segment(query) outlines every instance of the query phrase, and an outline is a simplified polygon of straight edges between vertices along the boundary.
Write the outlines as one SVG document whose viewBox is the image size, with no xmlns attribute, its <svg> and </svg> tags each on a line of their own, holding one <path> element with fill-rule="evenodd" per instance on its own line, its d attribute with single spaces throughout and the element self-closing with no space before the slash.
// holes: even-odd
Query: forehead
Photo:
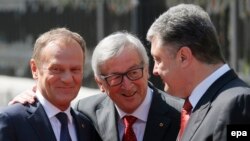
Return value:
<svg viewBox="0 0 250 141">
<path fill-rule="evenodd" d="M 137 51 L 137 50 L 133 48 L 129 48 L 122 51 L 121 52 L 121 53 L 111 58 L 106 61 L 105 62 L 100 68 L 101 73 L 105 74 L 119 72 L 124 72 L 128 70 L 134 68 L 132 67 L 137 67 L 142 62 L 142 58 L 141 57 Z"/>
<path fill-rule="evenodd" d="M 172 50 L 173 50 L 173 46 L 170 44 L 164 43 L 158 38 L 154 38 L 153 40 L 152 38 L 151 45 L 151 55 L 154 57 L 166 57 L 170 56 L 169 57 L 174 55 Z"/>
<path fill-rule="evenodd" d="M 163 49 L 162 45 L 163 46 L 162 42 L 159 38 L 155 37 L 153 39 L 152 37 L 151 44 L 151 53 L 153 56 L 157 54 L 159 52 L 160 54 L 162 47 Z"/>
<path fill-rule="evenodd" d="M 81 47 L 80 46 L 77 42 L 73 40 L 69 41 L 66 42 L 66 41 L 57 40 L 57 41 L 50 42 L 46 47 L 44 47 L 42 52 L 41 59 L 46 62 L 51 62 L 51 64 L 54 60 L 54 62 L 69 63 L 83 65 L 84 63 L 84 54 Z"/>
</svg>

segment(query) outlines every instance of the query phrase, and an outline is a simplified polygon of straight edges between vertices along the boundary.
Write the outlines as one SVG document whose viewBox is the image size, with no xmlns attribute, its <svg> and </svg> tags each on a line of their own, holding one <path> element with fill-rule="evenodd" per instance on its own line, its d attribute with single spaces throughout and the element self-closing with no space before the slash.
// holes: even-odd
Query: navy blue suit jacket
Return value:
<svg viewBox="0 0 250 141">
<path fill-rule="evenodd" d="M 40 103 L 36 101 L 33 105 L 29 104 L 23 105 L 19 103 L 6 107 L 0 110 L 0 141 L 56 141 L 56 138 L 49 120 L 45 112 L 43 107 Z M 96 131 L 93 127 L 90 121 L 83 115 L 71 109 L 71 113 L 73 117 L 76 127 L 77 137 L 78 141 L 96 141 L 100 140 L 100 139 Z"/>
</svg>

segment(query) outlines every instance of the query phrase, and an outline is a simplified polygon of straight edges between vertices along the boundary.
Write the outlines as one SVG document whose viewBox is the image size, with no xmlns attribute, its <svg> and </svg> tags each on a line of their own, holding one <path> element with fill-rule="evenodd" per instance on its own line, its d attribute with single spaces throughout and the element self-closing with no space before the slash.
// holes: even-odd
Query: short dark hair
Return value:
<svg viewBox="0 0 250 141">
<path fill-rule="evenodd" d="M 207 12 L 206 12 L 199 6 L 191 4 L 180 4 L 171 8 L 160 16 L 152 25 L 148 31 L 147 36 L 147 40 L 151 41 L 153 37 L 157 37 L 161 39 L 162 44 L 170 44 L 175 49 L 171 49 L 174 56 L 181 47 L 186 46 L 190 48 L 192 52 L 196 59 L 202 62 L 209 64 L 215 64 L 221 62 L 225 62 L 222 53 L 218 39 L 216 30 Z"/>
</svg>

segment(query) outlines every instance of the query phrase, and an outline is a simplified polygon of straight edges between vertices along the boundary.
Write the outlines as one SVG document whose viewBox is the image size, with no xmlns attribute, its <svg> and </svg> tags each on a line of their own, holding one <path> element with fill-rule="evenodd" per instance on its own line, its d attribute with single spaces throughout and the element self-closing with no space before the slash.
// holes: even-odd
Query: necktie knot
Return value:
<svg viewBox="0 0 250 141">
<path fill-rule="evenodd" d="M 137 119 L 136 117 L 132 116 L 124 116 L 123 119 L 125 126 L 128 127 L 133 125 Z"/>
<path fill-rule="evenodd" d="M 192 108 L 192 106 L 188 98 L 187 98 L 184 103 L 181 113 L 181 125 L 178 138 L 179 138 L 180 141 L 181 138 L 183 133 L 185 128 L 186 128 L 187 123 L 189 119 Z"/>
<path fill-rule="evenodd" d="M 137 139 L 132 127 L 132 126 L 135 122 L 137 119 L 136 117 L 132 116 L 124 116 L 123 119 L 124 125 L 125 123 L 125 128 L 123 137 L 122 141 L 137 141 Z"/>
<path fill-rule="evenodd" d="M 190 113 L 192 109 L 192 106 L 189 100 L 190 99 L 186 99 L 183 106 L 183 109 L 187 111 L 187 113 Z"/>
<path fill-rule="evenodd" d="M 56 115 L 56 116 L 58 120 L 59 120 L 62 125 L 68 124 L 68 118 L 66 113 L 62 112 L 61 112 Z"/>
</svg>

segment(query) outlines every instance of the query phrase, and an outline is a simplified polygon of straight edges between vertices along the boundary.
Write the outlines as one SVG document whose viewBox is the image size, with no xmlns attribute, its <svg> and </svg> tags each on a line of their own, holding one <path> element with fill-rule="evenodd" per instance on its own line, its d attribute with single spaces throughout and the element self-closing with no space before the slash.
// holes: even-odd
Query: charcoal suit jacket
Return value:
<svg viewBox="0 0 250 141">
<path fill-rule="evenodd" d="M 179 130 L 180 124 L 180 110 L 182 106 L 183 102 L 181 100 L 171 96 L 157 89 L 149 82 L 149 86 L 153 91 L 153 96 L 151 105 L 149 111 L 143 141 L 175 141 Z M 105 94 L 100 94 L 93 96 L 80 100 L 76 105 L 76 110 L 87 115 L 93 122 L 97 131 L 100 135 L 103 141 L 119 141 L 119 134 L 117 125 L 118 119 L 118 114 L 114 105 L 113 101 Z"/>
<path fill-rule="evenodd" d="M 212 84 L 201 98 L 192 112 L 186 128 L 184 131 L 181 141 L 227 141 L 227 126 L 233 125 L 246 124 L 250 125 L 250 89 L 248 85 L 240 79 L 238 77 L 234 71 L 230 70 L 223 75 L 219 78 Z"/>
</svg>

